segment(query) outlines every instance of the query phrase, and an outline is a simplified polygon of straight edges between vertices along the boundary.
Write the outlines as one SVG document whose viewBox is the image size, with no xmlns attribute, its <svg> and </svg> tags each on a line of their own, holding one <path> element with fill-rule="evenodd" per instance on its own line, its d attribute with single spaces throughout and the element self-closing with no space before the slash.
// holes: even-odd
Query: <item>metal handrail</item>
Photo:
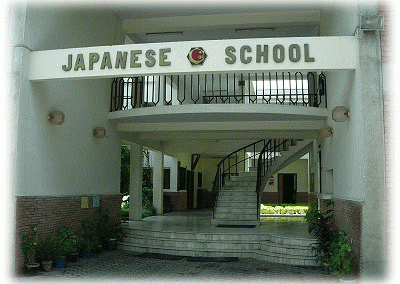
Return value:
<svg viewBox="0 0 400 284">
<path fill-rule="evenodd" d="M 239 171 L 242 167 L 244 172 L 246 168 L 246 161 L 253 159 L 258 155 L 257 149 L 261 146 L 265 147 L 266 143 L 268 143 L 268 139 L 262 139 L 255 142 L 249 144 L 234 151 L 226 156 L 218 163 L 217 168 L 216 174 L 214 179 L 212 192 L 214 197 L 213 215 L 214 217 L 215 208 L 217 203 L 219 192 L 222 186 L 225 182 L 225 179 L 230 177 L 234 175 L 238 175 Z M 254 153 L 250 157 L 245 157 L 248 152 Z M 243 153 L 243 158 L 238 157 L 239 153 Z"/>
<path fill-rule="evenodd" d="M 297 105 L 309 107 L 327 107 L 326 86 L 326 77 L 322 72 L 318 75 L 314 72 L 303 73 L 299 72 L 292 73 L 288 72 L 250 72 L 248 73 L 192 74 L 178 75 L 157 75 L 116 78 L 111 82 L 111 95 L 110 112 L 116 111 L 148 107 L 170 105 L 201 104 L 266 104 Z"/>
</svg>

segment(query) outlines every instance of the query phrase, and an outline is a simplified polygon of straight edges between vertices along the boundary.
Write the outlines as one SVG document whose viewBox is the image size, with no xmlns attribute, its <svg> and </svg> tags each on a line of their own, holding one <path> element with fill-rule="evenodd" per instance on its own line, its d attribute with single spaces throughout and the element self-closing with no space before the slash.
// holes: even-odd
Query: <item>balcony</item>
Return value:
<svg viewBox="0 0 400 284">
<path fill-rule="evenodd" d="M 306 74 L 300 72 L 292 73 L 288 72 L 276 73 L 232 73 L 177 75 L 127 77 L 114 79 L 111 86 L 111 112 L 125 110 L 162 106 L 180 105 L 241 104 L 286 105 L 320 108 L 326 108 L 327 104 L 325 84 L 326 78 L 323 73 L 318 74 L 310 72 Z"/>
<path fill-rule="evenodd" d="M 177 151 L 194 153 L 219 152 L 223 155 L 258 139 L 270 138 L 315 139 L 319 137 L 319 132 L 324 126 L 328 113 L 326 88 L 325 90 L 326 76 L 322 73 L 318 74 L 314 73 L 264 72 L 266 73 L 230 73 L 145 76 L 117 78 L 112 81 L 111 90 L 111 111 L 108 116 L 121 134 L 122 139 L 139 143 L 154 149 L 160 149 L 172 155 Z"/>
</svg>

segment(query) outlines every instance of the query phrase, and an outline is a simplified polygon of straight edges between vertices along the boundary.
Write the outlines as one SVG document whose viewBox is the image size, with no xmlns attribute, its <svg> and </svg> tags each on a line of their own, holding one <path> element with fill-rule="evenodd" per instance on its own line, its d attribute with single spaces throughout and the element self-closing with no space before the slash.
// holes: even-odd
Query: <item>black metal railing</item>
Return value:
<svg viewBox="0 0 400 284">
<path fill-rule="evenodd" d="M 218 198 L 219 193 L 222 186 L 224 186 L 226 181 L 230 180 L 231 176 L 237 176 L 239 172 L 243 172 L 248 171 L 248 167 L 255 167 L 254 162 L 257 158 L 259 153 L 265 146 L 269 140 L 265 139 L 261 139 L 237 150 L 224 157 L 217 166 L 217 169 L 213 184 L 213 192 L 214 200 L 213 213 L 214 213 Z"/>
<path fill-rule="evenodd" d="M 260 212 L 260 196 L 261 190 L 266 180 L 270 178 L 270 176 L 267 176 L 268 172 L 271 168 L 276 160 L 281 156 L 281 151 L 287 151 L 290 146 L 294 145 L 295 140 L 287 139 L 270 139 L 259 153 L 258 157 L 257 168 L 257 180 L 256 184 L 257 202 L 257 212 Z"/>
<path fill-rule="evenodd" d="M 255 72 L 251 73 L 234 73 L 171 75 L 116 78 L 111 83 L 111 111 L 115 111 L 163 105 L 206 104 L 268 104 L 297 105 L 313 107 L 327 107 L 326 88 L 326 77 L 322 72 L 318 75 L 312 71 L 305 74 L 298 72 L 293 73 L 287 72 Z"/>
</svg>

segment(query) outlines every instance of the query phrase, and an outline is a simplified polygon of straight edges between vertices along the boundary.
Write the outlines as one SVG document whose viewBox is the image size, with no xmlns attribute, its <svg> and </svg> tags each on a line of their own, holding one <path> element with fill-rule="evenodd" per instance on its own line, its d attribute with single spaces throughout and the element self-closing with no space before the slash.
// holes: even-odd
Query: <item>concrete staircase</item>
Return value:
<svg viewBox="0 0 400 284">
<path fill-rule="evenodd" d="M 257 208 L 257 195 L 255 190 L 256 186 L 257 173 L 256 168 L 252 168 L 247 172 L 240 172 L 238 176 L 232 176 L 229 181 L 226 181 L 224 186 L 222 186 L 218 197 L 216 206 L 214 210 L 214 215 L 211 223 L 216 226 L 253 226 L 259 224 Z"/>
<path fill-rule="evenodd" d="M 229 180 L 220 189 L 211 223 L 216 226 L 251 226 L 259 224 L 258 200 L 256 191 L 257 173 L 257 168 L 253 167 L 247 172 L 241 172 L 236 176 L 231 176 Z M 267 172 L 261 184 L 261 188 L 264 188 L 268 179 L 280 170 L 287 166 L 307 153 L 312 149 L 312 140 L 290 140 L 285 143 L 281 144 L 275 151 L 279 152 L 280 156 L 273 157 L 274 161 L 272 166 Z M 277 145 L 280 145 L 280 140 L 278 140 Z"/>
</svg>

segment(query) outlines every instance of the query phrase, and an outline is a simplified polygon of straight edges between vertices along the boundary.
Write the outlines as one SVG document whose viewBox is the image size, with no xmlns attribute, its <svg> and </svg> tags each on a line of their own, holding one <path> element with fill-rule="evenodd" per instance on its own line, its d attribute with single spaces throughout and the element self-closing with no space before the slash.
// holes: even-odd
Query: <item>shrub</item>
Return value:
<svg viewBox="0 0 400 284">
<path fill-rule="evenodd" d="M 318 210 L 318 203 L 313 203 L 307 213 L 305 218 L 309 225 L 308 231 L 317 238 L 317 242 L 312 248 L 314 252 L 318 263 L 322 264 L 328 264 L 334 274 L 340 276 L 350 273 L 353 269 L 354 261 L 351 255 L 351 248 L 348 242 L 348 238 L 343 229 L 339 232 L 334 221 L 333 210 L 329 209 L 322 213 Z"/>
<path fill-rule="evenodd" d="M 31 232 L 22 235 L 22 241 L 21 245 L 24 256 L 25 263 L 30 264 L 34 263 L 35 261 L 35 251 L 37 244 L 36 235 L 36 231 L 38 231 L 34 228 L 35 229 Z"/>
<path fill-rule="evenodd" d="M 56 236 L 55 240 L 58 244 L 60 248 L 59 254 L 63 256 L 67 256 L 78 252 L 80 247 L 80 243 L 81 241 L 79 237 L 73 231 L 71 226 L 64 226 L 64 227 L 60 229 Z"/>
<path fill-rule="evenodd" d="M 51 236 L 48 236 L 44 239 L 39 241 L 38 246 L 36 252 L 36 257 L 37 257 L 39 261 L 50 261 L 56 258 L 56 257 L 59 253 L 59 248 L 54 236 L 50 235 Z"/>
<path fill-rule="evenodd" d="M 329 262 L 331 268 L 334 274 L 338 276 L 342 276 L 352 272 L 352 268 L 354 264 L 354 261 L 351 255 L 351 248 L 348 241 L 350 237 L 346 236 L 344 229 L 343 231 L 342 229 L 333 241 L 331 245 L 332 252 L 332 256 Z"/>
<path fill-rule="evenodd" d="M 152 188 L 147 187 L 143 187 L 142 196 L 142 218 L 143 218 L 156 215 L 156 210 L 154 206 L 153 205 L 153 192 Z"/>
<path fill-rule="evenodd" d="M 109 215 L 108 211 L 102 208 L 100 208 L 91 215 L 91 218 L 82 221 L 82 227 L 81 231 L 82 237 L 85 241 L 85 247 L 95 247 L 99 245 L 105 245 L 109 239 L 114 239 L 122 240 L 123 236 L 123 229 L 121 225 L 121 220 L 117 219 L 112 219 Z"/>
</svg>

